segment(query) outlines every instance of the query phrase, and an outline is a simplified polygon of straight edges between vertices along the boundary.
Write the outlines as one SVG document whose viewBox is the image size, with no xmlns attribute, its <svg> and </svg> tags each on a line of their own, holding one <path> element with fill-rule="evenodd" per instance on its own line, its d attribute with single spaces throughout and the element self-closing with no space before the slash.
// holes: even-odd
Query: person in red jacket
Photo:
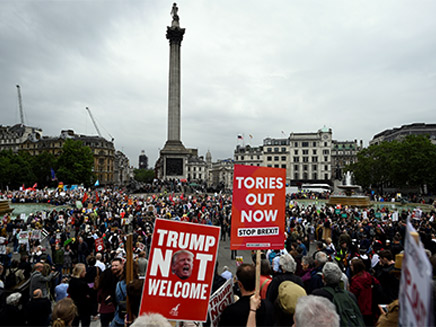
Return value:
<svg viewBox="0 0 436 327">
<path fill-rule="evenodd" d="M 372 284 L 379 284 L 379 281 L 366 271 L 364 262 L 359 258 L 354 258 L 351 262 L 351 268 L 353 275 L 351 279 L 350 287 L 350 291 L 356 296 L 358 303 L 359 308 L 362 314 L 366 326 L 374 326 L 374 318 L 372 310 Z"/>
</svg>

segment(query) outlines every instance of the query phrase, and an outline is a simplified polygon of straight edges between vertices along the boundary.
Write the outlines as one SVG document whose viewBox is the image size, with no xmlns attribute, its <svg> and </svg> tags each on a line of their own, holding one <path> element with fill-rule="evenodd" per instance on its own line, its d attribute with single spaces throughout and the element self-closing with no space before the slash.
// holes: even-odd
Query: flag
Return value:
<svg viewBox="0 0 436 327">
<path fill-rule="evenodd" d="M 94 185 L 95 186 L 99 186 L 99 181 L 98 178 Z"/>
<path fill-rule="evenodd" d="M 88 195 L 85 191 L 85 193 L 83 197 L 82 202 L 83 203 L 88 199 Z"/>
<path fill-rule="evenodd" d="M 95 194 L 96 194 L 96 201 L 97 203 L 100 202 L 99 196 L 97 190 Z"/>
<path fill-rule="evenodd" d="M 243 139 L 243 136 L 239 134 L 238 133 L 237 139 Z"/>
<path fill-rule="evenodd" d="M 57 180 L 57 178 L 55 174 L 55 172 L 53 168 L 50 168 L 51 174 L 51 180 L 53 181 Z"/>
</svg>

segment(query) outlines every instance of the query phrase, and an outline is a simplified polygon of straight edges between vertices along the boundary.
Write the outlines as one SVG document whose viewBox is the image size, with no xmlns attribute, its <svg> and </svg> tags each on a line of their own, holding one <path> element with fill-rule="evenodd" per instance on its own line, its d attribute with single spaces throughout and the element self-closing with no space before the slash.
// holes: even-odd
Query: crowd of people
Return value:
<svg viewBox="0 0 436 327">
<path fill-rule="evenodd" d="M 221 226 L 223 239 L 230 234 L 231 214 L 231 195 L 213 194 L 189 194 L 166 192 L 155 194 L 132 196 L 118 190 L 105 189 L 90 191 L 78 188 L 73 190 L 38 190 L 5 192 L 1 194 L 15 202 L 45 202 L 64 206 L 49 212 L 35 212 L 25 217 L 5 215 L 0 222 L 0 325 L 57 326 L 89 326 L 92 320 L 99 320 L 101 326 L 123 326 L 132 322 L 138 316 L 142 286 L 147 266 L 147 260 L 155 218 L 161 218 L 203 224 Z M 297 326 L 307 326 L 308 322 L 334 326 L 347 323 L 374 327 L 378 320 L 381 327 L 398 321 L 398 298 L 401 267 L 398 255 L 403 251 L 406 228 L 405 224 L 408 218 L 419 233 L 432 265 L 436 264 L 435 212 L 424 212 L 419 209 L 396 211 L 308 205 L 301 205 L 290 196 L 286 205 L 286 239 L 283 249 L 264 251 L 262 255 L 260 294 L 254 294 L 254 264 L 244 263 L 236 270 L 235 292 L 240 299 L 225 309 L 220 320 L 221 326 L 292 326 L 294 319 Z M 126 284 L 126 236 L 133 234 L 134 280 Z M 222 276 L 216 273 L 213 290 L 233 276 L 226 266 Z M 379 306 L 386 304 L 387 312 L 381 312 Z M 126 317 L 126 311 L 131 311 L 133 316 Z M 130 307 L 125 303 L 128 295 Z"/>
</svg>

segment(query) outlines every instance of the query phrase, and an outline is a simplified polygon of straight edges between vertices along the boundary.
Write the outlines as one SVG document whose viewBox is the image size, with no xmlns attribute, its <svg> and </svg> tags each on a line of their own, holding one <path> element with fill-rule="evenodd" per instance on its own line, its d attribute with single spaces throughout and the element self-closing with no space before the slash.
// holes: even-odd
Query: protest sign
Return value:
<svg viewBox="0 0 436 327">
<path fill-rule="evenodd" d="M 150 252 L 148 267 L 145 280 L 139 314 L 148 313 L 159 313 L 171 320 L 206 321 L 211 288 L 219 242 L 220 227 L 158 219 L 156 219 Z"/>
<path fill-rule="evenodd" d="M 231 249 L 236 250 L 273 249 L 282 249 L 284 245 L 285 203 L 285 195 L 286 173 L 286 169 L 250 166 L 235 165 L 234 169 L 233 192 L 233 200 L 231 224 Z"/>
<path fill-rule="evenodd" d="M 419 240 L 419 236 L 408 219 L 404 253 L 402 264 L 402 270 L 400 286 L 399 301 L 400 308 L 399 315 L 399 326 L 433 326 L 432 286 L 432 267 L 426 254 L 423 245 Z"/>
<path fill-rule="evenodd" d="M 209 315 L 211 323 L 211 326 L 215 327 L 218 326 L 219 319 L 221 315 L 225 308 L 233 302 L 233 279 L 230 279 L 220 287 L 211 297 L 209 303 Z"/>
<path fill-rule="evenodd" d="M 104 245 L 103 238 L 96 238 L 95 241 L 95 246 L 96 252 L 100 252 L 104 250 Z"/>
<path fill-rule="evenodd" d="M 39 240 L 43 239 L 42 238 L 42 231 L 37 229 L 34 229 L 32 232 L 32 239 Z"/>
<path fill-rule="evenodd" d="M 17 239 L 18 237 L 18 243 L 21 244 L 27 244 L 27 243 L 29 236 L 29 232 L 27 231 L 22 231 L 18 234 Z"/>
</svg>

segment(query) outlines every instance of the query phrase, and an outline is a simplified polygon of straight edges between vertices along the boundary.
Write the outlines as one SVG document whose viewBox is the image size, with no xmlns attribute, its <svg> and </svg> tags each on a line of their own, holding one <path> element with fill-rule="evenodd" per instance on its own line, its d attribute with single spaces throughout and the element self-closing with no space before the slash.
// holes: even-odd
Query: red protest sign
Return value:
<svg viewBox="0 0 436 327">
<path fill-rule="evenodd" d="M 211 296 L 210 300 L 209 311 L 209 315 L 211 323 L 211 326 L 216 327 L 218 326 L 219 319 L 222 313 L 227 306 L 233 303 L 233 279 L 228 279 L 226 283 L 225 283 Z"/>
<path fill-rule="evenodd" d="M 104 243 L 103 238 L 99 238 L 95 239 L 95 246 L 96 252 L 100 252 L 104 250 Z"/>
<path fill-rule="evenodd" d="M 285 205 L 285 193 L 286 173 L 286 169 L 263 167 L 235 165 L 234 170 L 232 215 L 231 222 L 231 250 L 249 250 L 270 248 L 275 249 L 282 249 L 284 245 Z"/>
<path fill-rule="evenodd" d="M 156 219 L 150 252 L 148 267 L 144 285 L 139 315 L 146 313 L 159 313 L 171 320 L 206 321 L 211 288 L 219 242 L 220 227 L 173 221 L 161 219 Z"/>
</svg>

